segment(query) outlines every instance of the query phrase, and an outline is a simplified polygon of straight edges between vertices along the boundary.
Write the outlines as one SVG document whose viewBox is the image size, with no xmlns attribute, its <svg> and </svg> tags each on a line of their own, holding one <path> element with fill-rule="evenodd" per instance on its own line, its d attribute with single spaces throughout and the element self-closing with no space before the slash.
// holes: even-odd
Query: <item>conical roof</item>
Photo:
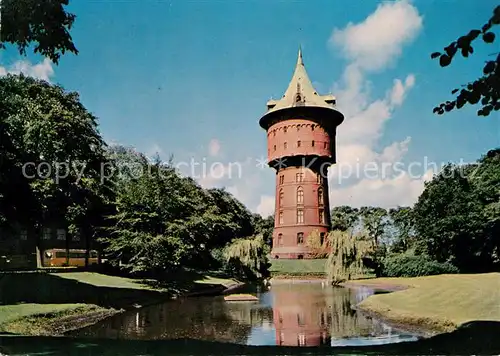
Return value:
<svg viewBox="0 0 500 356">
<path fill-rule="evenodd" d="M 313 86 L 307 74 L 303 61 L 301 48 L 299 49 L 297 61 L 294 73 L 286 91 L 282 98 L 278 100 L 270 100 L 267 104 L 268 110 L 265 114 L 287 108 L 302 106 L 320 107 L 334 109 L 335 101 L 335 97 L 332 95 L 319 95 Z"/>
</svg>

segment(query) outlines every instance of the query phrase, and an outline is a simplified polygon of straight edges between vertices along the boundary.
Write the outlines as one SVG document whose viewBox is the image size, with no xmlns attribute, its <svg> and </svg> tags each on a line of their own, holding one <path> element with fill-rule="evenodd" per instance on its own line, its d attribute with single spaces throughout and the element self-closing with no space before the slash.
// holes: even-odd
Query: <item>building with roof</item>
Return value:
<svg viewBox="0 0 500 356">
<path fill-rule="evenodd" d="M 320 95 L 314 88 L 307 74 L 302 57 L 302 51 L 299 49 L 295 70 L 287 89 L 280 100 L 268 100 L 266 112 L 259 122 L 260 126 L 267 131 L 268 153 L 268 165 L 276 170 L 276 186 L 275 225 L 273 235 L 273 246 L 271 254 L 273 258 L 297 259 L 314 257 L 306 240 L 315 230 L 323 241 L 330 228 L 330 215 L 327 172 L 330 166 L 336 162 L 335 142 L 337 126 L 343 122 L 344 116 L 335 109 L 336 99 L 332 94 Z"/>
</svg>

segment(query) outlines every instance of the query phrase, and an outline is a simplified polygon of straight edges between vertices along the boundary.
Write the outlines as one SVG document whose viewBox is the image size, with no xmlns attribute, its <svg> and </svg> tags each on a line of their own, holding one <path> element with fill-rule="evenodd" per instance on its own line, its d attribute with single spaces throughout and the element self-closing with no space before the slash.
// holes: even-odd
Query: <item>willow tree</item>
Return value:
<svg viewBox="0 0 500 356">
<path fill-rule="evenodd" d="M 362 275 L 365 271 L 363 260 L 373 249 L 373 242 L 364 238 L 360 235 L 354 235 L 345 231 L 335 230 L 329 233 L 328 238 L 329 244 L 331 248 L 326 264 L 326 272 L 329 283 L 336 285 L 348 280 L 352 280 L 352 277 Z"/>
<path fill-rule="evenodd" d="M 313 230 L 309 236 L 308 236 L 306 241 L 306 245 L 309 249 L 311 255 L 315 258 L 326 258 L 328 254 L 327 249 L 327 240 L 321 241 L 321 236 L 318 230 Z"/>
<path fill-rule="evenodd" d="M 223 254 L 226 261 L 233 269 L 239 277 L 250 278 L 262 278 L 267 277 L 269 264 L 268 262 L 267 255 L 269 253 L 269 249 L 264 240 L 263 235 L 258 235 L 254 237 L 236 239 L 224 248 Z"/>
</svg>

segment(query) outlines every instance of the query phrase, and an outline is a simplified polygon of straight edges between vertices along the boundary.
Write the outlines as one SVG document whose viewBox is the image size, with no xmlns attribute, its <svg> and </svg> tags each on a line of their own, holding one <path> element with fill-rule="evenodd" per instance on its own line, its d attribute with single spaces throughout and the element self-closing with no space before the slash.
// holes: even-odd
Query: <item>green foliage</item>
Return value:
<svg viewBox="0 0 500 356">
<path fill-rule="evenodd" d="M 267 256 L 269 252 L 269 248 L 266 244 L 261 234 L 257 236 L 245 238 L 236 239 L 223 250 L 224 257 L 229 266 L 234 272 L 235 277 L 245 279 L 259 279 L 267 277 L 270 264 Z"/>
<path fill-rule="evenodd" d="M 347 232 L 338 230 L 334 230 L 328 234 L 329 243 L 331 250 L 326 263 L 326 272 L 330 283 L 338 284 L 350 279 L 355 276 L 364 274 L 366 270 L 363 260 L 373 249 L 373 242 L 361 236 L 357 236 Z"/>
<path fill-rule="evenodd" d="M 258 214 L 253 214 L 253 225 L 255 230 L 255 234 L 261 234 L 263 237 L 265 242 L 268 246 L 272 246 L 272 235 L 274 227 L 275 218 L 273 214 L 265 218 Z"/>
<path fill-rule="evenodd" d="M 424 190 L 414 208 L 415 227 L 418 233 L 417 238 L 426 245 L 426 249 L 431 258 L 441 262 L 450 262 L 464 272 L 489 271 L 498 269 L 500 261 L 500 223 L 499 219 L 500 185 L 500 150 L 492 150 L 475 164 L 460 166 L 449 164 L 425 186 Z"/>
<path fill-rule="evenodd" d="M 331 211 L 332 230 L 348 231 L 353 229 L 359 221 L 360 216 L 358 208 L 354 208 L 347 206 L 337 206 L 339 207 L 334 207 Z"/>
<path fill-rule="evenodd" d="M 368 235 L 374 242 L 377 245 L 380 239 L 384 233 L 386 227 L 388 223 L 387 220 L 387 212 L 385 209 L 378 207 L 373 207 L 362 207 L 359 211 L 360 216 L 363 224 L 364 229 L 367 231 Z"/>
<path fill-rule="evenodd" d="M 77 54 L 78 52 L 73 42 L 69 32 L 75 20 L 75 15 L 67 12 L 64 7 L 69 4 L 69 0 L 52 0 L 48 1 L 32 0 L 2 0 L 0 4 L 1 21 L 0 42 L 0 49 L 4 48 L 6 43 L 9 43 L 17 46 L 20 53 L 26 55 L 26 50 L 30 45 L 35 44 L 34 52 L 49 58 L 57 64 L 61 55 L 68 51 Z"/>
<path fill-rule="evenodd" d="M 0 220 L 9 226 L 20 225 L 40 228 L 45 222 L 64 221 L 71 231 L 81 229 L 84 236 L 89 237 L 96 233 L 92 227 L 102 224 L 104 215 L 108 210 L 113 194 L 107 182 L 101 182 L 101 174 L 107 174 L 106 168 L 102 165 L 105 161 L 105 145 L 97 129 L 97 119 L 85 109 L 79 101 L 78 94 L 65 91 L 62 87 L 21 75 L 8 75 L 0 78 L 0 134 L 1 138 L 0 165 Z"/>
<path fill-rule="evenodd" d="M 309 235 L 306 240 L 306 245 L 309 249 L 311 255 L 315 258 L 323 259 L 328 256 L 328 249 L 327 251 L 328 243 L 328 239 L 326 238 L 322 242 L 320 234 L 318 230 L 313 230 Z"/>
<path fill-rule="evenodd" d="M 414 277 L 444 274 L 449 274 L 458 273 L 458 269 L 450 263 L 442 263 L 431 260 L 428 256 L 422 255 L 416 255 L 401 254 L 388 257 L 384 260 L 384 265 L 382 275 L 386 277 Z"/>
<path fill-rule="evenodd" d="M 394 236 L 395 240 L 391 247 L 391 252 L 403 252 L 409 249 L 414 241 L 414 221 L 411 207 L 400 207 L 390 209 L 389 211 L 390 223 L 394 229 Z"/>
<path fill-rule="evenodd" d="M 456 99 L 442 103 L 438 106 L 434 108 L 433 112 L 440 115 L 446 112 L 461 108 L 468 103 L 474 105 L 481 102 L 482 108 L 476 113 L 480 116 L 488 116 L 493 110 L 497 111 L 500 110 L 500 52 L 497 51 L 495 60 L 487 60 L 482 70 L 482 74 L 479 79 L 462 86 L 462 89 L 453 89 L 452 94 L 459 92 Z M 431 58 L 435 59 L 439 58 L 439 63 L 441 67 L 445 67 L 451 64 L 451 63 L 459 51 L 463 57 L 467 57 L 473 53 L 472 43 L 479 38 L 482 38 L 483 42 L 489 44 L 494 43 L 495 38 L 495 34 L 491 29 L 496 25 L 500 24 L 500 5 L 493 10 L 493 15 L 481 29 L 473 29 L 467 34 L 454 41 L 444 48 L 444 53 L 438 52 L 432 53 Z"/>
</svg>

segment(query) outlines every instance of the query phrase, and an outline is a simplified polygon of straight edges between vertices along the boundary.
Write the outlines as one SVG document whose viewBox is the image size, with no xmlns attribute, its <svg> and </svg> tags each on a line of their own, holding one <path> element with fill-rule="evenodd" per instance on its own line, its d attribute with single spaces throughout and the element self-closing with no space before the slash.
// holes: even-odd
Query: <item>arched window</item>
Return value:
<svg viewBox="0 0 500 356">
<path fill-rule="evenodd" d="M 315 141 L 313 139 L 312 141 L 312 147 L 316 146 L 315 145 Z"/>
<path fill-rule="evenodd" d="M 278 234 L 278 246 L 279 246 L 283 245 L 282 234 L 280 234 L 282 233 Z"/>
<path fill-rule="evenodd" d="M 287 133 L 287 127 L 284 127 L 284 133 Z"/>
<path fill-rule="evenodd" d="M 324 189 L 320 188 L 318 190 L 318 203 L 319 205 L 323 205 L 324 203 L 324 197 L 323 190 Z"/>
<path fill-rule="evenodd" d="M 283 224 L 284 222 L 283 211 L 280 211 L 279 214 L 279 224 Z"/>
<path fill-rule="evenodd" d="M 297 190 L 297 204 L 303 204 L 304 198 L 304 192 L 302 187 L 299 187 Z"/>
<path fill-rule="evenodd" d="M 279 193 L 279 207 L 281 207 L 283 203 L 284 195 L 283 189 L 281 189 Z"/>
</svg>

